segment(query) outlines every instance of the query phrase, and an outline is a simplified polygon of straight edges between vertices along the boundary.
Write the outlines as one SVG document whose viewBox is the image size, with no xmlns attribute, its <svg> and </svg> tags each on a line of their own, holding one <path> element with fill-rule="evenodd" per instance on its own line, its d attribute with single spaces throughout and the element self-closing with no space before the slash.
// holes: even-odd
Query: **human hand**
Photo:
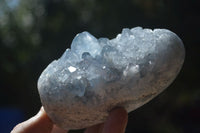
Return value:
<svg viewBox="0 0 200 133">
<path fill-rule="evenodd" d="M 49 117 L 47 115 L 42 107 L 37 115 L 36 115 L 28 120 L 17 125 L 11 132 L 12 133 L 67 133 L 68 131 L 62 129 L 53 124 Z M 85 130 L 85 133 L 123 133 L 125 132 L 126 124 L 127 126 L 128 116 L 126 110 L 122 108 L 116 108 L 111 111 L 108 118 L 104 123 L 96 125 L 90 127 Z"/>
</svg>

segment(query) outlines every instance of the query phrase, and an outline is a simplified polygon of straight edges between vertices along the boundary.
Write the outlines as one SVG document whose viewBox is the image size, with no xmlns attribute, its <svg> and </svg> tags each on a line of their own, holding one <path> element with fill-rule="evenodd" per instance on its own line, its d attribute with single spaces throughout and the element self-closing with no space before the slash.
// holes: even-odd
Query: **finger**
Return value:
<svg viewBox="0 0 200 133">
<path fill-rule="evenodd" d="M 86 129 L 84 133 L 102 133 L 102 128 L 103 130 L 104 123 L 100 123 L 102 124 L 98 124 L 93 126 Z"/>
<path fill-rule="evenodd" d="M 104 127 L 102 133 L 124 133 L 125 131 L 126 126 L 128 121 L 128 115 L 125 109 L 121 108 L 117 108 L 111 111 L 107 121 L 105 122 Z"/>
<path fill-rule="evenodd" d="M 52 122 L 49 118 L 45 112 L 43 108 L 41 108 L 38 114 L 26 121 L 17 125 L 11 132 L 12 133 L 50 133 L 53 127 L 53 123 Z"/>
<path fill-rule="evenodd" d="M 52 130 L 51 133 L 67 133 L 67 131 L 58 127 L 59 126 L 54 125 Z"/>
</svg>

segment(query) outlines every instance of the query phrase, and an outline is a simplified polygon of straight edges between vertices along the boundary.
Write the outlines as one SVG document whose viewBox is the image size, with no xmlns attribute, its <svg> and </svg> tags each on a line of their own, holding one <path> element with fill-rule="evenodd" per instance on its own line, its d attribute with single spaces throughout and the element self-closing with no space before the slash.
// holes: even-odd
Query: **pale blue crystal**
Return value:
<svg viewBox="0 0 200 133">
<path fill-rule="evenodd" d="M 87 52 L 89 52 L 94 58 L 97 55 L 99 55 L 101 50 L 101 47 L 100 47 L 97 39 L 89 33 L 87 32 L 84 32 L 77 34 L 75 38 L 73 39 L 71 47 L 71 50 L 74 52 L 81 58 L 82 53 Z"/>
</svg>

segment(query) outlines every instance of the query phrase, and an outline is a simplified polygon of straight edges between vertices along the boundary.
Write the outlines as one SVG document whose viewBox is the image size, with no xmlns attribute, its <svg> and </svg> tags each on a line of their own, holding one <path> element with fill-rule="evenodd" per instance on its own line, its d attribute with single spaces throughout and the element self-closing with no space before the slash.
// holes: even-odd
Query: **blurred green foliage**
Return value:
<svg viewBox="0 0 200 133">
<path fill-rule="evenodd" d="M 35 114 L 41 105 L 37 89 L 37 79 L 44 68 L 53 60 L 59 58 L 66 48 L 70 47 L 71 42 L 74 36 L 78 33 L 86 30 L 98 37 L 107 37 L 112 38 L 125 27 L 131 28 L 137 26 L 141 26 L 149 28 L 166 28 L 171 30 L 178 34 L 185 44 L 186 50 L 186 60 L 183 68 L 175 82 L 164 92 L 149 103 L 133 112 L 129 114 L 129 121 L 126 133 L 146 132 L 153 133 L 160 132 L 165 133 L 200 132 L 200 87 L 198 78 L 200 65 L 200 39 L 199 37 L 200 33 L 199 4 L 198 0 L 117 0 L 113 1 L 105 0 L 25 0 L 0 0 L 0 79 L 0 104 L 2 107 L 11 106 L 23 109 L 26 113 L 27 118 Z"/>
</svg>

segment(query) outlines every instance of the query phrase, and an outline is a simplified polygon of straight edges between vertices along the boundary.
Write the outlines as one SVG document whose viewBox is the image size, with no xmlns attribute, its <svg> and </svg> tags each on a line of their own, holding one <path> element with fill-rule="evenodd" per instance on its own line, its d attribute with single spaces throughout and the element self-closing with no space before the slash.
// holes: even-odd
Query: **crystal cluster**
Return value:
<svg viewBox="0 0 200 133">
<path fill-rule="evenodd" d="M 165 29 L 157 29 L 153 30 L 149 29 L 143 29 L 140 27 L 130 29 L 126 28 L 122 30 L 122 33 L 117 35 L 116 38 L 110 40 L 106 38 L 97 39 L 88 32 L 83 32 L 76 35 L 71 44 L 71 49 L 66 50 L 60 59 L 53 61 L 42 73 L 38 81 L 38 88 L 43 106 L 50 118 L 59 126 L 66 129 L 78 129 L 83 128 L 100 123 L 106 120 L 109 111 L 113 108 L 118 106 L 122 106 L 129 112 L 141 106 L 163 91 L 175 78 L 180 70 L 184 60 L 185 53 L 183 44 L 180 38 L 174 33 Z"/>
</svg>

